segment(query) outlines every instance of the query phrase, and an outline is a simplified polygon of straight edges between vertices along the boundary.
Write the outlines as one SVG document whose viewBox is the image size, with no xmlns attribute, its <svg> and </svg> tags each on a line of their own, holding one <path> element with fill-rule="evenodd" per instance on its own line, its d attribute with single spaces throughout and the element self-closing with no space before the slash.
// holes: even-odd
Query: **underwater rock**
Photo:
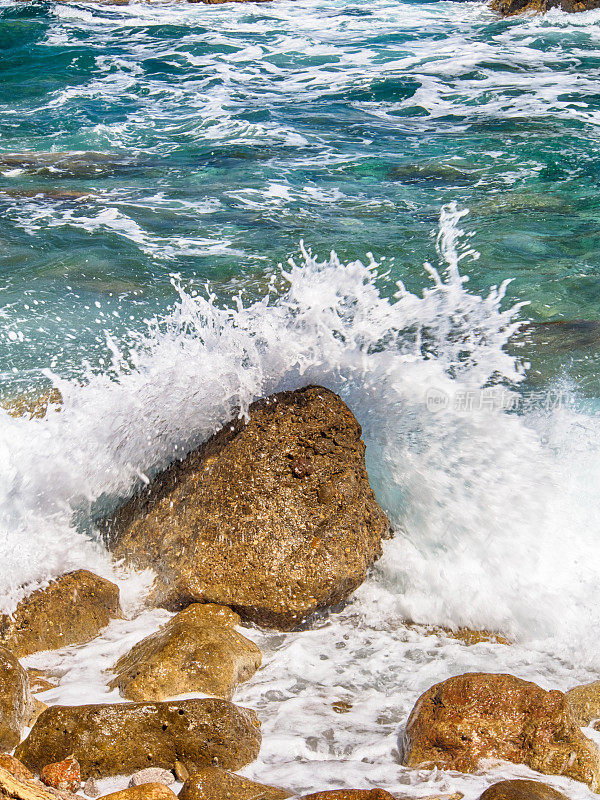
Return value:
<svg viewBox="0 0 600 800">
<path fill-rule="evenodd" d="M 260 400 L 250 407 L 249 420 L 235 419 L 190 455 L 165 470 L 105 524 L 114 553 L 138 567 L 150 567 L 157 572 L 156 601 L 175 611 L 196 601 L 223 604 L 234 608 L 242 618 L 270 627 L 290 630 L 316 611 L 342 602 L 362 583 L 372 562 L 381 555 L 381 539 L 389 534 L 389 524 L 369 485 L 360 425 L 344 402 L 330 390 L 315 385 Z M 325 483 L 331 486 L 325 497 L 320 489 Z"/>
<path fill-rule="evenodd" d="M 492 0 L 490 7 L 504 16 L 510 16 L 527 12 L 533 12 L 544 13 L 552 8 L 558 8 L 565 12 L 576 13 L 600 7 L 600 0 Z"/>
<path fill-rule="evenodd" d="M 16 417 L 26 416 L 30 419 L 39 419 L 45 417 L 50 408 L 58 411 L 63 401 L 61 393 L 56 389 L 52 389 L 37 394 L 27 393 L 13 397 L 3 398 L 0 402 L 0 406 L 8 411 L 11 416 Z"/>
<path fill-rule="evenodd" d="M 179 795 L 180 800 L 228 800 L 233 797 L 237 800 L 283 800 L 292 796 L 292 792 L 259 783 L 217 767 L 211 766 L 198 769 L 185 783 Z"/>
<path fill-rule="evenodd" d="M 6 753 L 0 753 L 0 769 L 8 771 L 12 775 L 20 781 L 34 780 L 34 775 L 15 757 Z"/>
<path fill-rule="evenodd" d="M 173 769 L 176 760 L 202 764 L 217 764 L 237 770 L 255 759 L 261 747 L 260 723 L 255 713 L 219 699 L 204 699 L 153 703 L 129 703 L 51 707 L 40 716 L 26 740 L 19 745 L 14 754 L 30 769 L 38 771 L 46 764 L 73 756 L 79 761 L 83 778 L 129 774 L 150 766 Z"/>
<path fill-rule="evenodd" d="M 20 741 L 29 713 L 31 702 L 27 674 L 13 653 L 4 647 L 0 647 L 0 750 L 12 750 Z"/>
<path fill-rule="evenodd" d="M 164 785 L 170 785 L 175 782 L 175 777 L 171 771 L 160 768 L 152 767 L 138 771 L 132 775 L 128 784 L 130 788 L 150 783 L 160 783 Z"/>
<path fill-rule="evenodd" d="M 145 783 L 137 786 L 114 792 L 103 796 L 101 800 L 174 800 L 177 796 L 174 792 L 163 783 Z"/>
<path fill-rule="evenodd" d="M 403 736 L 401 762 L 410 767 L 433 767 L 470 773 L 477 770 L 481 759 L 498 759 L 524 764 L 542 773 L 562 775 L 584 782 L 594 791 L 600 786 L 600 755 L 593 742 L 586 738 L 573 720 L 564 694 L 558 690 L 546 691 L 535 684 L 506 674 L 467 673 L 434 685 L 419 698 L 409 718 Z"/>
<path fill-rule="evenodd" d="M 0 619 L 0 643 L 8 647 L 20 658 L 39 651 L 57 649 L 68 645 L 81 644 L 90 641 L 114 618 L 121 616 L 118 586 L 86 570 L 82 569 L 66 574 L 51 582 L 47 587 L 34 592 L 19 603 L 13 615 L 3 615 Z"/>
<path fill-rule="evenodd" d="M 588 726 L 595 720 L 600 718 L 600 681 L 596 681 L 591 683 L 576 686 L 566 692 L 566 699 L 573 719 L 578 725 L 583 727 Z"/>
<path fill-rule="evenodd" d="M 234 626 L 240 622 L 239 616 L 226 607 L 209 604 L 193 604 L 173 618 L 158 631 L 135 645 L 114 667 L 116 677 L 109 683 L 110 688 L 118 688 L 122 696 L 131 700 L 161 700 L 190 692 L 198 692 L 230 699 L 236 686 L 251 677 L 261 665 L 262 655 L 258 646 L 237 632 Z"/>
<path fill-rule="evenodd" d="M 43 784 L 49 787 L 62 791 L 78 792 L 81 787 L 81 776 L 80 765 L 74 758 L 70 757 L 60 762 L 51 763 L 46 765 L 41 769 L 40 778 Z"/>
<path fill-rule="evenodd" d="M 505 780 L 494 784 L 484 791 L 478 800 L 569 800 L 566 796 L 560 792 L 544 783 L 538 781 L 525 779 L 515 779 L 513 780 Z"/>
</svg>

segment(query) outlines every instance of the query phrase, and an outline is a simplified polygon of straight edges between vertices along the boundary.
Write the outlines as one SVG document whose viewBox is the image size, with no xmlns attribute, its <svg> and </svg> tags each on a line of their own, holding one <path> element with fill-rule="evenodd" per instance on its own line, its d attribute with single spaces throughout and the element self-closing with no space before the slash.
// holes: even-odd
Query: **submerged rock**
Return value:
<svg viewBox="0 0 600 800">
<path fill-rule="evenodd" d="M 491 4 L 491 8 L 504 16 L 510 16 L 527 12 L 533 12 L 544 13 L 553 8 L 558 8 L 566 12 L 575 13 L 593 9 L 600 7 L 600 0 L 492 0 Z"/>
<path fill-rule="evenodd" d="M 0 750 L 12 750 L 20 741 L 29 714 L 31 703 L 27 674 L 13 653 L 4 647 L 0 647 Z"/>
<path fill-rule="evenodd" d="M 369 566 L 381 553 L 381 538 L 388 535 L 389 523 L 375 500 L 366 471 L 360 425 L 341 399 L 326 388 L 311 386 L 291 392 L 284 392 L 252 404 L 248 422 L 236 418 L 187 458 L 171 466 L 124 506 L 107 525 L 114 553 L 139 567 L 151 567 L 157 572 L 156 601 L 175 611 L 195 601 L 231 605 L 242 617 L 263 625 L 290 630 L 314 612 L 344 601 L 365 579 Z"/>
<path fill-rule="evenodd" d="M 103 796 L 102 800 L 173 800 L 178 796 L 163 783 L 145 783 L 140 785 L 111 793 Z"/>
<path fill-rule="evenodd" d="M 209 604 L 193 604 L 173 618 L 156 633 L 136 644 L 114 667 L 116 676 L 109 686 L 118 689 L 123 697 L 132 700 L 160 700 L 190 692 L 198 692 L 229 699 L 237 685 L 251 677 L 261 664 L 262 656 L 259 647 L 237 632 L 234 626 L 240 622 L 239 616 L 226 607 Z"/>
<path fill-rule="evenodd" d="M 259 783 L 214 766 L 199 768 L 185 783 L 179 795 L 180 800 L 228 800 L 233 797 L 237 800 L 283 800 L 293 795 L 289 791 Z"/>
<path fill-rule="evenodd" d="M 492 785 L 480 796 L 479 800 L 569 800 L 565 795 L 544 783 L 538 781 L 523 779 L 501 781 Z"/>
<path fill-rule="evenodd" d="M 108 624 L 111 618 L 120 617 L 119 591 L 116 585 L 84 569 L 63 575 L 43 589 L 38 590 L 20 602 L 12 616 L 4 615 L 0 618 L 0 643 L 8 647 L 20 658 L 39 651 L 57 649 L 67 645 L 80 644 L 90 641 Z"/>
<path fill-rule="evenodd" d="M 129 703 L 79 706 L 52 706 L 40 716 L 27 738 L 15 751 L 15 755 L 30 769 L 38 771 L 46 764 L 73 756 L 79 761 L 83 778 L 129 774 L 150 766 L 172 769 L 177 760 L 199 764 L 219 764 L 227 768 L 238 769 L 254 760 L 260 749 L 260 724 L 255 713 L 219 699 L 174 701 L 165 703 Z"/>
<path fill-rule="evenodd" d="M 595 720 L 600 718 L 600 681 L 596 681 L 591 683 L 576 686 L 566 692 L 566 699 L 570 709 L 571 714 L 576 723 L 583 727 L 588 726 Z"/>
<path fill-rule="evenodd" d="M 78 792 L 81 787 L 81 776 L 80 765 L 74 758 L 70 757 L 60 762 L 51 763 L 46 765 L 41 769 L 40 776 L 41 781 L 47 786 L 62 791 Z"/>
<path fill-rule="evenodd" d="M 586 738 L 573 720 L 564 694 L 559 691 L 545 691 L 533 683 L 505 674 L 467 673 L 434 685 L 419 698 L 408 720 L 402 743 L 402 764 L 412 767 L 428 766 L 465 772 L 476 772 L 481 759 L 500 759 L 524 764 L 542 773 L 562 775 L 584 782 L 594 790 L 600 786 L 600 755 L 593 742 Z"/>
<path fill-rule="evenodd" d="M 18 417 L 26 416 L 30 419 L 40 419 L 45 417 L 49 409 L 59 410 L 63 401 L 62 394 L 55 388 L 36 394 L 30 392 L 21 395 L 3 398 L 0 404 L 11 416 Z"/>
</svg>

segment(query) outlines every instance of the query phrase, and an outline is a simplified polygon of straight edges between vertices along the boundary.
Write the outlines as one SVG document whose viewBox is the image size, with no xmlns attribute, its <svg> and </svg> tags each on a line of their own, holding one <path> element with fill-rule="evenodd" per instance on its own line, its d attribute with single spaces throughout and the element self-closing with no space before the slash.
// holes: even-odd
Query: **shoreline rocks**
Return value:
<svg viewBox="0 0 600 800">
<path fill-rule="evenodd" d="M 159 700 L 191 692 L 197 692 L 230 699 L 236 686 L 251 677 L 261 665 L 262 655 L 259 647 L 236 631 L 234 626 L 240 623 L 239 616 L 226 607 L 209 604 L 193 604 L 173 618 L 158 631 L 142 640 L 117 662 L 113 670 L 115 677 L 109 684 L 109 688 L 118 688 L 122 696 L 132 701 Z"/>
<path fill-rule="evenodd" d="M 481 759 L 498 759 L 524 764 L 541 773 L 562 775 L 584 782 L 594 791 L 600 786 L 600 755 L 593 742 L 585 737 L 572 718 L 565 695 L 557 690 L 545 691 L 533 683 L 505 674 L 467 673 L 434 685 L 419 698 L 410 716 L 403 736 L 401 763 L 411 767 L 435 767 L 468 773 L 476 771 Z"/>
<path fill-rule="evenodd" d="M 41 651 L 57 649 L 68 645 L 83 644 L 93 639 L 112 619 L 121 617 L 118 586 L 84 569 L 80 569 L 61 576 L 44 588 L 35 591 L 20 602 L 12 615 L 1 615 L 0 620 L 0 644 L 8 648 L 19 658 Z"/>
<path fill-rule="evenodd" d="M 389 535 L 389 522 L 378 505 L 368 481 L 361 427 L 346 404 L 330 390 L 315 385 L 290 392 L 284 392 L 254 403 L 249 409 L 249 420 L 234 419 L 189 456 L 168 468 L 103 524 L 114 553 L 136 567 L 149 567 L 157 571 L 156 603 L 177 611 L 194 602 L 208 602 L 230 606 L 243 618 L 267 627 L 291 630 L 317 611 L 342 603 L 363 582 L 373 561 L 381 555 L 381 540 Z"/>
<path fill-rule="evenodd" d="M 568 798 L 562 793 L 542 782 L 525 779 L 514 779 L 501 781 L 492 785 L 481 794 L 479 800 L 568 800 Z"/>
<path fill-rule="evenodd" d="M 26 739 L 16 749 L 15 756 L 34 772 L 38 772 L 48 763 L 60 761 L 72 756 L 80 763 L 82 780 L 132 773 L 147 767 L 159 767 L 172 770 L 177 760 L 199 764 L 218 764 L 230 769 L 239 769 L 256 759 L 261 743 L 260 724 L 255 713 L 219 699 L 204 699 L 151 703 L 131 703 L 77 706 L 53 706 L 42 713 Z"/>
<path fill-rule="evenodd" d="M 237 800 L 284 800 L 292 796 L 292 792 L 276 787 L 265 785 L 217 767 L 210 766 L 200 768 L 189 777 L 184 784 L 179 795 L 180 800 L 226 800 L 231 797 Z"/>
<path fill-rule="evenodd" d="M 499 13 L 503 16 L 512 16 L 529 12 L 545 13 L 552 8 L 556 8 L 569 13 L 578 13 L 600 7 L 600 0 L 492 0 L 490 5 L 491 9 Z"/>
<path fill-rule="evenodd" d="M 591 683 L 576 686 L 566 692 L 565 696 L 573 718 L 578 725 L 582 727 L 587 727 L 595 720 L 600 719 L 600 681 L 596 681 Z"/>
</svg>

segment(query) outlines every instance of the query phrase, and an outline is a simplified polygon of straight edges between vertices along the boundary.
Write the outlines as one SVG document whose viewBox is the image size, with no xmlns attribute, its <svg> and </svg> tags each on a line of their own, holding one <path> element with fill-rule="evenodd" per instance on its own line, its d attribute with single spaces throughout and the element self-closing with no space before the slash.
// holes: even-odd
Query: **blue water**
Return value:
<svg viewBox="0 0 600 800">
<path fill-rule="evenodd" d="M 323 257 L 334 249 L 343 261 L 372 255 L 415 292 L 428 284 L 422 262 L 435 259 L 434 240 L 440 208 L 451 201 L 470 211 L 466 224 L 482 257 L 463 266 L 475 293 L 511 277 L 507 298 L 531 303 L 521 317 L 539 321 L 600 319 L 599 265 L 600 99 L 599 12 L 500 19 L 481 3 L 281 0 L 273 3 L 217 6 L 176 4 L 115 6 L 36 2 L 0 4 L 0 377 L 5 395 L 44 383 L 42 370 L 49 368 L 64 376 L 82 375 L 85 361 L 100 371 L 107 360 L 106 331 L 119 338 L 145 328 L 144 319 L 167 311 L 176 300 L 171 278 L 176 273 L 187 287 L 209 286 L 223 302 L 243 289 L 249 298 L 261 296 L 276 266 L 297 253 L 301 241 Z M 599 332 L 547 327 L 543 347 L 528 343 L 532 384 L 551 382 L 568 372 L 590 397 L 596 396 L 595 369 Z"/>
</svg>

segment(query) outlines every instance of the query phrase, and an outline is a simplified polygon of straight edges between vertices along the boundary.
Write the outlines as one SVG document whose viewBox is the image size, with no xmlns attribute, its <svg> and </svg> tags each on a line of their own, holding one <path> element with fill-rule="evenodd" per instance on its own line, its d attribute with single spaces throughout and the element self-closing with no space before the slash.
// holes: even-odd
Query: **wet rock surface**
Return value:
<svg viewBox="0 0 600 800">
<path fill-rule="evenodd" d="M 419 698 L 408 720 L 402 742 L 402 764 L 412 767 L 425 766 L 469 772 L 477 771 L 480 759 L 499 759 L 525 764 L 541 773 L 562 775 L 584 782 L 594 790 L 600 785 L 600 758 L 595 745 L 586 738 L 573 720 L 564 694 L 559 691 L 546 691 L 534 684 L 506 674 L 467 673 L 447 680 L 432 687 Z"/>
<path fill-rule="evenodd" d="M 122 657 L 114 667 L 115 677 L 108 686 L 118 688 L 122 696 L 131 700 L 160 700 L 191 692 L 198 692 L 229 699 L 237 685 L 251 677 L 261 664 L 262 656 L 259 647 L 236 631 L 234 626 L 240 622 L 239 616 L 226 607 L 209 604 L 193 604 L 173 618 L 156 633 L 136 644 L 129 653 Z"/>
<path fill-rule="evenodd" d="M 516 779 L 502 781 L 492 785 L 480 796 L 479 800 L 568 800 L 568 798 L 562 793 L 542 782 L 524 779 Z"/>
<path fill-rule="evenodd" d="M 244 618 L 266 626 L 291 629 L 313 613 L 344 601 L 365 579 L 369 566 L 381 554 L 381 539 L 389 534 L 389 522 L 375 500 L 366 472 L 360 424 L 338 396 L 323 387 L 311 386 L 295 391 L 281 393 L 251 405 L 249 422 L 234 420 L 188 457 L 167 469 L 105 524 L 114 553 L 139 567 L 151 567 L 157 572 L 156 601 L 175 611 L 196 601 L 230 605 Z"/>
<path fill-rule="evenodd" d="M 31 709 L 31 701 L 27 674 L 11 651 L 0 646 L 0 750 L 11 750 L 19 743 Z"/>
<path fill-rule="evenodd" d="M 81 569 L 64 575 L 52 582 L 45 588 L 36 591 L 19 603 L 12 617 L 4 614 L 0 619 L 0 642 L 21 658 L 39 651 L 56 649 L 69 645 L 87 643 L 113 618 L 121 616 L 118 586 L 86 570 Z"/>
<path fill-rule="evenodd" d="M 103 796 L 103 800 L 174 800 L 177 796 L 170 788 L 162 783 L 147 783 L 111 793 Z"/>
<path fill-rule="evenodd" d="M 280 788 L 262 784 L 220 768 L 211 766 L 197 769 L 185 783 L 179 795 L 180 800 L 228 800 L 233 797 L 237 800 L 284 800 L 292 795 L 292 793 Z"/>
<path fill-rule="evenodd" d="M 147 767 L 173 768 L 177 760 L 201 764 L 218 764 L 231 769 L 238 769 L 254 760 L 258 755 L 261 739 L 259 723 L 255 713 L 218 699 L 176 701 L 165 703 L 131 703 L 79 706 L 53 706 L 41 715 L 27 738 L 15 751 L 15 756 L 33 771 L 39 771 L 44 765 L 74 756 L 79 762 L 83 779 L 133 773 Z"/>
<path fill-rule="evenodd" d="M 510 16 L 523 13 L 530 12 L 544 13 L 551 9 L 556 8 L 569 13 L 576 13 L 600 7 L 600 0 L 492 0 L 491 8 L 504 16 Z"/>
<path fill-rule="evenodd" d="M 600 681 L 596 681 L 591 683 L 579 685 L 566 692 L 566 697 L 572 717 L 577 724 L 583 727 L 588 726 L 594 721 L 600 718 Z"/>
</svg>

